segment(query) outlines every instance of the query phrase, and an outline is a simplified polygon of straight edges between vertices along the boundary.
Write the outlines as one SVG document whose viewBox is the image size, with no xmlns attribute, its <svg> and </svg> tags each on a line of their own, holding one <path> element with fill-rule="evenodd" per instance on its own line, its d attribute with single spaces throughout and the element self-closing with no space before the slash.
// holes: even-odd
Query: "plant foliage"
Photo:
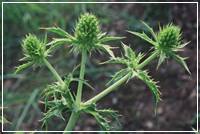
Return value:
<svg viewBox="0 0 200 134">
<path fill-rule="evenodd" d="M 129 33 L 133 34 L 150 43 L 154 47 L 155 51 L 154 50 L 155 54 L 158 50 L 159 54 L 159 59 L 158 63 L 157 68 L 164 62 L 166 58 L 171 58 L 175 59 L 178 63 L 186 69 L 188 73 L 190 73 L 189 69 L 185 61 L 187 58 L 179 56 L 177 53 L 177 52 L 182 50 L 182 48 L 186 46 L 190 42 L 184 43 L 182 45 L 182 36 L 181 29 L 177 26 L 171 23 L 159 28 L 159 32 L 155 33 L 151 27 L 144 22 L 143 23 L 146 27 L 148 31 L 149 32 L 150 32 L 153 38 L 153 39 L 150 37 L 145 33 L 144 32 L 142 33 L 137 32 L 129 31 Z"/>
<path fill-rule="evenodd" d="M 153 96 L 155 104 L 155 110 L 160 99 L 161 100 L 159 88 L 156 81 L 150 76 L 147 69 L 142 68 L 146 66 L 153 60 L 159 57 L 158 66 L 168 58 L 173 58 L 185 68 L 189 72 L 190 72 L 186 64 L 185 59 L 176 53 L 179 51 L 189 43 L 182 44 L 182 37 L 180 28 L 172 24 L 169 24 L 161 28 L 161 26 L 159 32 L 155 33 L 153 29 L 145 23 L 143 23 L 152 36 L 151 38 L 145 33 L 134 32 L 130 31 L 129 32 L 137 36 L 150 43 L 154 48 L 153 52 L 147 57 L 148 54 L 137 53 L 130 47 L 122 43 L 124 54 L 120 57 L 115 56 L 112 50 L 113 47 L 107 45 L 107 42 L 121 39 L 124 37 L 117 37 L 109 35 L 101 31 L 99 22 L 96 16 L 90 13 L 86 13 L 81 15 L 76 24 L 73 35 L 58 27 L 41 28 L 60 36 L 60 38 L 53 38 L 53 40 L 48 43 L 46 35 L 44 41 L 40 41 L 34 34 L 28 34 L 22 42 L 22 47 L 24 56 L 21 60 L 25 62 L 25 63 L 16 68 L 16 73 L 20 72 L 31 66 L 38 66 L 45 65 L 56 79 L 53 83 L 47 85 L 44 89 L 42 93 L 43 104 L 45 105 L 44 115 L 42 119 L 44 126 L 52 117 L 59 117 L 65 121 L 65 114 L 72 113 L 69 119 L 69 121 L 65 129 L 67 131 L 71 131 L 74 127 L 80 114 L 85 113 L 90 115 L 95 118 L 96 121 L 102 130 L 108 131 L 113 130 L 112 122 L 115 121 L 120 126 L 118 112 L 109 108 L 107 109 L 98 109 L 96 103 L 102 98 L 118 88 L 119 86 L 135 77 L 144 82 L 150 90 Z M 94 89 L 84 78 L 87 54 L 94 50 L 101 52 L 103 51 L 108 53 L 111 59 L 101 64 L 122 64 L 124 67 L 114 74 L 111 79 L 107 84 L 107 88 L 92 98 L 85 102 L 81 101 L 82 89 L 84 85 Z M 48 61 L 48 56 L 55 50 L 63 45 L 67 45 L 71 47 L 73 52 L 81 53 L 82 59 L 81 57 L 80 73 L 79 78 L 75 78 L 73 75 L 74 70 L 62 79 L 60 76 Z M 78 82 L 77 95 L 73 95 L 76 90 L 70 86 L 72 82 Z"/>
</svg>

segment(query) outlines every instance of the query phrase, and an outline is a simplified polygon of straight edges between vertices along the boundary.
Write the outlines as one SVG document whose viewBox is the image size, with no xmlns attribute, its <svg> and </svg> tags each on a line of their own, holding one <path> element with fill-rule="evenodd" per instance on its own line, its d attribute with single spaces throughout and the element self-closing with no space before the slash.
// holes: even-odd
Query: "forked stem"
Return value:
<svg viewBox="0 0 200 134">
<path fill-rule="evenodd" d="M 97 95 L 86 102 L 83 104 L 88 105 L 94 103 L 98 101 L 105 96 L 111 92 L 117 89 L 117 87 L 118 87 L 122 84 L 130 77 L 130 73 L 129 73 L 123 77 L 115 83 L 104 90 Z"/>
<path fill-rule="evenodd" d="M 159 52 L 156 50 L 157 51 L 153 51 L 155 52 L 151 55 L 141 63 L 138 67 L 138 69 L 142 69 L 143 67 L 147 65 L 154 59 L 158 56 Z"/>
<path fill-rule="evenodd" d="M 95 103 L 111 92 L 115 90 L 122 84 L 130 78 L 130 73 L 129 73 L 123 77 L 112 85 L 107 88 L 89 100 L 84 103 L 84 105 L 88 105 L 94 103 Z M 79 117 L 80 113 L 78 112 L 72 112 L 72 113 L 69 120 L 67 125 L 65 129 L 66 132 L 63 133 L 68 134 L 73 130 L 73 129 Z M 139 65 L 138 69 L 141 69 L 147 65 L 154 59 L 158 56 L 159 53 L 157 51 L 154 53 L 145 60 Z M 86 52 L 82 52 L 82 56 L 81 67 L 80 74 L 79 78 L 82 79 L 84 78 L 85 69 L 86 57 Z M 80 81 L 79 81 L 77 94 L 76 99 L 76 104 L 80 105 L 81 100 L 82 90 L 83 83 Z"/>
<path fill-rule="evenodd" d="M 89 105 L 90 104 L 95 103 L 105 96 L 111 92 L 115 90 L 122 84 L 129 79 L 130 75 L 129 73 L 123 77 L 112 85 L 107 88 L 95 96 L 84 103 L 85 105 Z M 154 53 L 145 60 L 139 65 L 138 69 L 141 69 L 148 64 L 154 59 L 158 56 L 158 52 L 157 51 Z"/>
<path fill-rule="evenodd" d="M 80 81 L 79 80 L 78 86 L 76 98 L 76 104 L 75 104 L 78 109 L 80 106 L 82 94 L 83 82 L 82 80 L 84 79 L 85 71 L 85 66 L 87 58 L 87 53 L 84 49 L 82 52 L 81 63 L 80 73 L 79 77 Z M 69 132 L 65 132 L 63 133 L 68 134 L 70 133 L 69 131 L 72 131 L 79 117 L 80 113 L 76 111 L 72 111 L 70 118 L 67 125 L 65 129 L 65 131 L 67 131 Z"/>
</svg>

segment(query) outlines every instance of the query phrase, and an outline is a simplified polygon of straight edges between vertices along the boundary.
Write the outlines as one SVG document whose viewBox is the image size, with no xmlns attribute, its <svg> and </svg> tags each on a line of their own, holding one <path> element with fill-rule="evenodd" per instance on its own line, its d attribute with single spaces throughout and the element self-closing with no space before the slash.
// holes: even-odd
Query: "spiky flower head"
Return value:
<svg viewBox="0 0 200 134">
<path fill-rule="evenodd" d="M 41 41 L 34 35 L 30 34 L 28 34 L 23 41 L 23 42 L 22 46 L 23 50 L 26 60 L 34 62 L 36 64 L 40 64 L 44 61 L 42 61 L 44 57 L 45 58 L 47 56 L 46 51 L 45 53 L 46 49 L 45 44 Z"/>
<path fill-rule="evenodd" d="M 160 28 L 160 30 L 157 36 L 158 44 L 158 46 L 164 50 L 165 49 L 170 49 L 175 48 L 180 45 L 181 37 L 181 31 L 179 27 L 172 24 L 169 24 L 167 25 L 162 28 Z"/>
<path fill-rule="evenodd" d="M 72 46 L 72 48 L 71 50 L 77 54 L 80 53 L 85 52 L 91 54 L 92 50 L 95 50 L 101 52 L 106 52 L 112 57 L 114 57 L 114 55 L 111 49 L 114 48 L 107 44 L 108 42 L 122 39 L 125 37 L 118 37 L 109 35 L 105 32 L 102 32 L 100 29 L 99 22 L 96 16 L 90 13 L 83 13 L 78 20 L 74 29 L 74 35 L 69 34 L 69 33 L 62 29 L 58 27 L 55 27 L 43 28 L 50 32 L 52 32 L 59 35 L 60 36 L 62 36 L 62 38 L 55 38 L 46 46 L 50 46 L 51 47 L 47 50 L 50 52 L 51 52 L 57 48 L 58 48 L 58 46 L 67 44 L 68 45 Z"/>
<path fill-rule="evenodd" d="M 150 43 L 150 44 L 154 46 L 155 49 L 154 53 L 156 54 L 157 53 L 159 57 L 158 65 L 157 68 L 166 60 L 164 59 L 170 58 L 174 59 L 181 65 L 190 73 L 189 69 L 185 61 L 187 58 L 179 56 L 177 53 L 177 52 L 182 50 L 189 42 L 185 43 L 182 44 L 182 38 L 181 29 L 177 26 L 173 25 L 172 23 L 162 27 L 162 29 L 160 26 L 160 31 L 157 33 L 155 33 L 153 29 L 148 25 L 144 22 L 143 23 L 149 32 L 152 34 L 153 38 L 152 40 L 147 34 L 143 32 L 143 33 L 129 31 L 130 33 L 135 35 Z"/>
<path fill-rule="evenodd" d="M 78 23 L 76 25 L 75 32 L 75 36 L 77 40 L 77 44 L 78 44 L 80 49 L 85 49 L 90 50 L 94 47 L 98 40 L 98 35 L 100 32 L 99 23 L 98 19 L 94 15 L 87 13 L 83 14 L 82 14 L 78 21 Z"/>
</svg>

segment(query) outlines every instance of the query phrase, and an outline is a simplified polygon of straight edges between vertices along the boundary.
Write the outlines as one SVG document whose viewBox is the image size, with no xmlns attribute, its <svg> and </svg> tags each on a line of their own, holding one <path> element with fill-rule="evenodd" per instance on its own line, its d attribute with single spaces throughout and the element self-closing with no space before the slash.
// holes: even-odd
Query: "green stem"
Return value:
<svg viewBox="0 0 200 134">
<path fill-rule="evenodd" d="M 64 81 L 62 80 L 60 76 L 49 62 L 44 58 L 43 60 L 45 64 L 52 73 L 53 75 L 59 82 L 60 83 L 64 85 Z"/>
<path fill-rule="evenodd" d="M 64 131 L 72 131 L 75 126 L 76 123 L 78 119 L 80 114 L 77 112 L 72 112 L 71 116 L 70 117 L 67 125 Z M 72 132 L 64 132 L 64 134 L 69 134 Z"/>
<path fill-rule="evenodd" d="M 100 93 L 83 104 L 88 105 L 94 103 L 98 101 L 105 96 L 111 92 L 117 89 L 117 87 L 118 87 L 122 84 L 129 78 L 130 78 L 130 73 L 129 73 L 123 77 L 115 83 L 109 87 L 104 90 Z"/>
<path fill-rule="evenodd" d="M 89 105 L 90 104 L 95 103 L 108 94 L 113 91 L 116 90 L 117 86 L 118 87 L 130 78 L 130 74 L 129 73 L 123 77 L 112 85 L 101 92 L 89 100 L 84 103 L 85 105 Z M 139 65 L 138 69 L 141 69 L 148 64 L 154 59 L 158 56 L 158 52 L 156 52 L 154 53 L 145 60 Z"/>
<path fill-rule="evenodd" d="M 159 52 L 157 51 L 154 52 L 154 53 L 141 63 L 138 67 L 138 69 L 141 69 L 148 64 L 154 59 L 158 56 Z"/>
<path fill-rule="evenodd" d="M 78 88 L 76 98 L 76 104 L 79 105 L 81 101 L 82 93 L 83 81 L 82 80 L 84 79 L 85 71 L 85 67 L 87 55 L 87 52 L 86 51 L 82 51 L 82 54 L 81 65 L 79 78 L 80 80 L 78 84 Z"/>
<path fill-rule="evenodd" d="M 85 71 L 85 67 L 87 55 L 87 52 L 86 51 L 82 51 L 81 64 L 80 73 L 79 77 L 80 81 L 79 80 L 78 86 L 76 98 L 76 106 L 79 108 L 81 102 L 82 92 L 83 82 L 82 80 L 84 79 Z M 65 131 L 72 131 L 79 117 L 80 113 L 75 111 L 74 110 L 71 114 L 70 118 L 65 129 Z M 71 133 L 69 132 L 64 132 L 67 133 Z"/>
</svg>

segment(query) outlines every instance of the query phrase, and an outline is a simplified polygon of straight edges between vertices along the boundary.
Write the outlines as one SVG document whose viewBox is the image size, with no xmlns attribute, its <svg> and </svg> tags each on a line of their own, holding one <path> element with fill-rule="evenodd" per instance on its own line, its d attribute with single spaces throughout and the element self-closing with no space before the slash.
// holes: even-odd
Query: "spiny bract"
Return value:
<svg viewBox="0 0 200 134">
<path fill-rule="evenodd" d="M 78 44 L 80 48 L 81 49 L 85 49 L 90 50 L 94 47 L 98 40 L 98 34 L 100 33 L 99 22 L 97 18 L 94 15 L 87 13 L 84 14 L 80 16 L 82 17 L 80 17 L 75 29 L 75 35 L 78 42 Z"/>
<path fill-rule="evenodd" d="M 170 24 L 165 26 L 161 29 L 160 30 L 157 36 L 158 44 L 159 47 L 164 49 L 173 48 L 179 45 L 180 43 L 181 38 L 180 40 L 181 35 L 180 31 L 181 31 L 179 27 L 172 24 Z"/>
<path fill-rule="evenodd" d="M 24 52 L 24 54 L 28 60 L 32 61 L 36 64 L 41 64 L 43 62 L 43 58 L 45 58 L 47 56 L 45 52 L 46 50 L 45 44 L 41 41 L 34 35 L 30 34 L 28 34 L 27 36 L 26 34 L 26 38 L 23 41 L 22 47 Z"/>
</svg>

